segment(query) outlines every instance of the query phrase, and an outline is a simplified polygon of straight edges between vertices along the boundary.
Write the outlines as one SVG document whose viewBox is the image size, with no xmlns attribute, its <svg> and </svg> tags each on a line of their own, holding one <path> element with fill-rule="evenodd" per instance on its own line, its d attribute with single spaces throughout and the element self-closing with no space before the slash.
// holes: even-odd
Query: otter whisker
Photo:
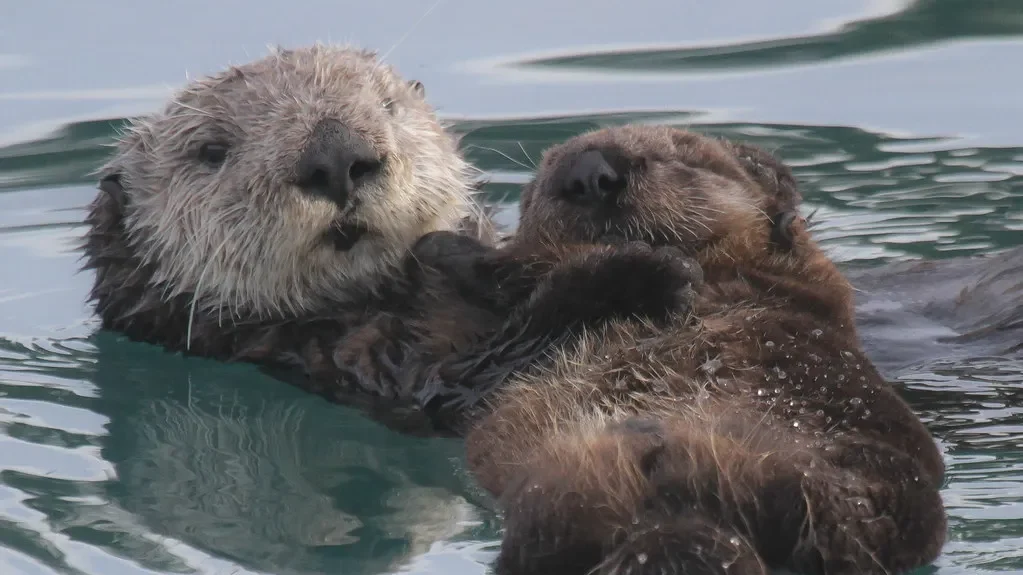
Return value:
<svg viewBox="0 0 1023 575">
<path fill-rule="evenodd" d="M 531 158 L 526 150 L 523 145 L 521 141 L 517 141 L 517 144 L 522 152 L 524 157 L 527 159 L 532 166 L 534 170 L 537 169 L 537 165 L 535 161 Z"/>
<path fill-rule="evenodd" d="M 441 4 L 444 0 L 436 0 L 424 14 L 414 23 L 410 29 L 406 31 L 396 43 L 382 55 L 378 57 L 378 61 L 377 66 L 382 65 L 388 55 L 394 50 L 401 45 L 404 41 L 422 22 L 435 8 Z"/>
<path fill-rule="evenodd" d="M 520 161 L 516 160 L 509 155 L 497 149 L 489 147 L 472 144 L 471 147 L 488 151 L 495 153 L 501 156 L 511 162 L 519 166 L 528 171 L 533 171 L 535 167 L 531 167 L 525 164 Z"/>
<path fill-rule="evenodd" d="M 195 290 L 194 289 L 190 307 L 189 318 L 186 330 L 186 350 L 190 350 L 191 336 L 197 301 L 201 296 L 201 292 L 203 280 L 206 273 L 219 254 L 219 252 L 226 244 L 231 237 L 229 234 L 212 254 L 199 277 Z"/>
</svg>

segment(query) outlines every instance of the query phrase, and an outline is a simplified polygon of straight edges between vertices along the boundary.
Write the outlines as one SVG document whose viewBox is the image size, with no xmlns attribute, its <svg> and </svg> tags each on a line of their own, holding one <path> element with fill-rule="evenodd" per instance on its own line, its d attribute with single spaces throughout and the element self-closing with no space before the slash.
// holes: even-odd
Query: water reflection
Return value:
<svg viewBox="0 0 1023 575">
<path fill-rule="evenodd" d="M 220 558 L 253 571 L 294 574 L 337 572 L 370 574 L 394 570 L 439 542 L 471 543 L 473 534 L 494 534 L 478 498 L 460 470 L 461 451 L 458 442 L 409 439 L 381 428 L 351 411 L 331 405 L 270 380 L 251 368 L 178 358 L 147 345 L 129 343 L 103 332 L 72 348 L 45 349 L 9 343 L 0 346 L 0 394 L 9 398 L 0 403 L 5 457 L 0 484 L 46 527 L 34 533 L 25 522 L 8 520 L 5 544 L 63 571 L 74 567 L 81 544 L 160 572 L 205 571 Z M 62 388 L 58 381 L 88 381 L 93 385 L 86 395 Z M 5 529 L 0 515 L 0 538 Z"/>
</svg>

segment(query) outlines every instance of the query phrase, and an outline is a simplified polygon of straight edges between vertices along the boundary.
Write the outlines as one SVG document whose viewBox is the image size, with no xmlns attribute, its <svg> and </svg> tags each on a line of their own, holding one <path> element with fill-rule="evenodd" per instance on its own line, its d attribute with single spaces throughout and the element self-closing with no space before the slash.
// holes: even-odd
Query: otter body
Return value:
<svg viewBox="0 0 1023 575">
<path fill-rule="evenodd" d="M 883 371 L 892 372 L 926 362 L 989 356 L 1021 357 L 1023 353 L 1023 246 L 992 255 L 977 257 L 964 257 L 930 261 L 901 262 L 869 268 L 850 269 L 846 273 L 857 292 L 856 322 L 866 353 Z"/>
<path fill-rule="evenodd" d="M 469 465 L 482 486 L 499 498 L 507 526 L 497 568 L 499 573 L 766 573 L 768 568 L 783 567 L 806 573 L 901 573 L 933 561 L 944 543 L 946 519 L 939 494 L 944 472 L 941 455 L 928 431 L 862 352 L 856 331 L 851 286 L 810 238 L 797 214 L 799 195 L 788 168 L 754 147 L 712 140 L 671 128 L 630 126 L 582 135 L 548 151 L 535 179 L 523 190 L 521 227 L 508 250 L 551 254 L 550 245 L 607 244 L 634 252 L 636 240 L 650 245 L 670 266 L 697 288 L 695 297 L 663 298 L 679 288 L 650 280 L 644 296 L 675 313 L 657 319 L 655 314 L 615 313 L 614 304 L 633 311 L 637 305 L 614 283 L 643 275 L 623 264 L 613 276 L 582 266 L 572 278 L 530 295 L 530 305 L 564 321 L 595 315 L 616 318 L 578 331 L 575 338 L 551 347 L 527 327 L 545 316 L 530 315 L 431 371 L 420 398 L 437 423 L 465 431 Z M 519 357 L 525 367 L 512 372 L 499 370 Z M 693 271 L 685 256 L 694 258 L 700 271 Z"/>
</svg>

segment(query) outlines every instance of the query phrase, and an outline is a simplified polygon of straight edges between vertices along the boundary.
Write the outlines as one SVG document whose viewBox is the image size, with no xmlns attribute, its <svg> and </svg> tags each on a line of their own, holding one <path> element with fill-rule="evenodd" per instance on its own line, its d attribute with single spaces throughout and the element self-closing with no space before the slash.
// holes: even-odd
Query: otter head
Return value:
<svg viewBox="0 0 1023 575">
<path fill-rule="evenodd" d="M 369 287 L 425 232 L 454 228 L 470 209 L 471 172 L 457 150 L 457 142 L 441 128 L 419 82 L 406 82 L 369 52 L 347 47 L 317 46 L 298 50 L 276 50 L 265 58 L 189 83 L 158 113 L 132 121 L 119 143 L 115 156 L 101 169 L 101 192 L 93 204 L 85 256 L 98 274 L 93 294 L 102 315 L 119 290 L 144 288 L 167 302 L 179 295 L 197 303 L 198 309 L 242 319 L 297 315 L 322 309 Z M 108 313 L 131 314 L 124 306 Z"/>
<path fill-rule="evenodd" d="M 771 155 L 753 146 L 723 141 L 668 126 L 627 125 L 588 132 L 547 150 L 535 178 L 522 189 L 519 236 L 525 240 L 549 243 L 637 240 L 657 245 L 673 245 L 707 263 L 708 259 L 735 263 L 789 250 L 806 236 L 802 218 L 798 216 L 799 193 L 790 170 Z"/>
</svg>

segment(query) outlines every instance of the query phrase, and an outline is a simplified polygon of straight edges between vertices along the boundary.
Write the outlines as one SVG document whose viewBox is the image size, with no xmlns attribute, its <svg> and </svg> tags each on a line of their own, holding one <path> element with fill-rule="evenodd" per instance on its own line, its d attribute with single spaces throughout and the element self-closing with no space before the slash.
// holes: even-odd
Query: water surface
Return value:
<svg viewBox="0 0 1023 575">
<path fill-rule="evenodd" d="M 1014 0 L 859 0 L 703 3 L 655 1 L 600 5 L 589 1 L 441 2 L 416 26 L 431 4 L 410 0 L 386 3 L 179 2 L 160 6 L 113 0 L 101 6 L 48 0 L 7 7 L 0 23 L 0 445 L 0 573 L 122 575 L 186 573 L 370 574 L 403 572 L 436 575 L 485 573 L 496 551 L 500 524 L 464 473 L 459 442 L 404 437 L 257 373 L 253 368 L 180 357 L 100 332 L 84 299 L 92 276 L 76 273 L 82 209 L 95 192 L 89 174 L 106 156 L 114 131 L 125 117 L 151 110 L 187 78 L 262 55 L 266 45 L 348 40 L 385 51 L 411 32 L 387 57 L 406 75 L 424 81 L 429 98 L 462 134 L 469 157 L 489 174 L 491 199 L 508 207 L 501 217 L 514 226 L 516 194 L 545 147 L 593 127 L 632 121 L 670 123 L 766 145 L 795 166 L 820 240 L 842 265 L 875 265 L 890 261 L 987 253 L 1023 244 L 1023 78 L 1012 72 L 1023 59 L 1023 11 Z M 934 570 L 941 575 L 1023 571 L 1023 364 L 1003 357 L 939 358 L 891 374 L 938 438 L 950 469 L 944 496 L 950 515 L 950 539 Z"/>
</svg>

